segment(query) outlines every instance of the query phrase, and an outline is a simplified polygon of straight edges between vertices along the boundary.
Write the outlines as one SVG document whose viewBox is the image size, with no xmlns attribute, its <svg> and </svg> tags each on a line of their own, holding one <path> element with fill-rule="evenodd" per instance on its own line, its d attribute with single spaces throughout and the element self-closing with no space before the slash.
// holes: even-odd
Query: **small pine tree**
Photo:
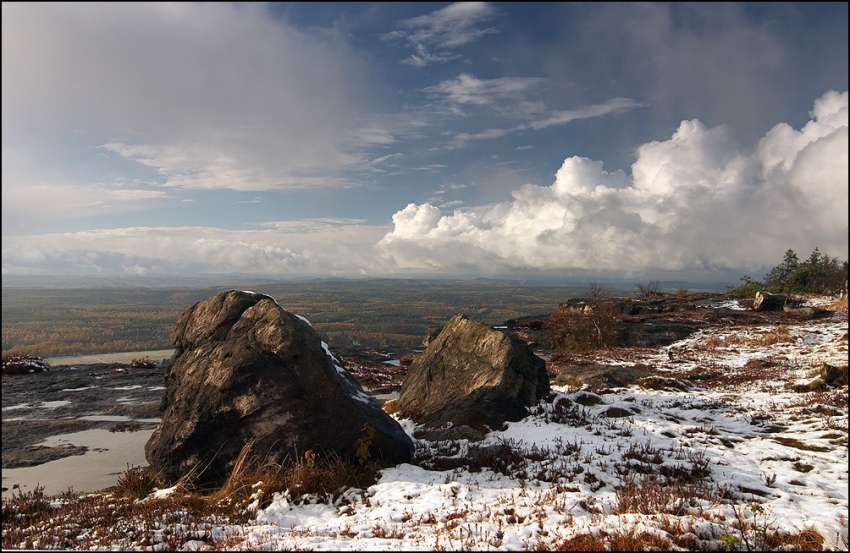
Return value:
<svg viewBox="0 0 850 553">
<path fill-rule="evenodd" d="M 765 276 L 764 283 L 766 287 L 776 292 L 790 292 L 794 286 L 794 282 L 800 269 L 800 263 L 796 254 L 792 249 L 788 249 L 785 253 L 782 263 L 776 266 Z"/>
<path fill-rule="evenodd" d="M 802 292 L 823 293 L 839 290 L 847 279 L 848 269 L 848 263 L 820 252 L 816 247 L 807 260 L 800 262 L 795 252 L 791 249 L 786 251 L 782 262 L 770 270 L 764 277 L 764 282 L 759 282 L 746 275 L 740 279 L 745 283 L 729 292 L 738 296 L 752 296 L 757 290 L 763 290 L 775 293 L 798 293 Z"/>
</svg>

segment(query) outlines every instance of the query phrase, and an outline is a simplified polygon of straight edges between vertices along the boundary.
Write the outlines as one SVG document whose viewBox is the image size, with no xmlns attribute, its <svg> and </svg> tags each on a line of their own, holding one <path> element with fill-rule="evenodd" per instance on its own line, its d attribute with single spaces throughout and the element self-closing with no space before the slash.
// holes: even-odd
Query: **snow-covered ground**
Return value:
<svg viewBox="0 0 850 553">
<path fill-rule="evenodd" d="M 253 549 L 379 550 L 398 549 L 550 549 L 577 535 L 641 534 L 674 537 L 671 547 L 756 547 L 771 531 L 798 532 L 813 528 L 824 538 L 823 549 L 846 550 L 848 543 L 848 467 L 846 386 L 831 392 L 799 390 L 814 379 L 821 364 L 847 365 L 847 317 L 790 326 L 728 327 L 706 331 L 646 355 L 643 361 L 674 380 L 656 379 L 650 388 L 635 385 L 598 396 L 565 387 L 555 387 L 556 400 L 540 405 L 531 416 L 487 437 L 484 443 L 496 446 L 513 461 L 499 473 L 487 468 L 474 472 L 462 467 L 439 471 L 408 464 L 382 470 L 377 484 L 365 490 L 348 490 L 332 504 L 293 500 L 279 493 L 268 507 L 258 511 L 255 526 L 214 528 L 213 537 L 240 535 L 240 547 Z M 425 460 L 440 446 L 417 440 L 418 457 Z M 471 445 L 462 441 L 442 448 L 461 457 Z M 400 421 L 412 437 L 414 426 L 408 421 Z M 705 380 L 686 378 L 704 372 Z"/>
<path fill-rule="evenodd" d="M 846 367 L 848 354 L 847 312 L 826 319 L 759 326 L 720 324 L 664 348 L 635 350 L 628 361 L 613 359 L 609 363 L 640 364 L 653 368 L 655 374 L 628 387 L 598 392 L 554 386 L 551 401 L 539 404 L 527 418 L 488 435 L 483 443 L 417 441 L 416 463 L 383 469 L 373 487 L 347 490 L 334 500 L 278 494 L 263 508 L 256 508 L 250 524 L 204 524 L 204 539 L 194 539 L 189 525 L 183 549 L 346 550 L 446 550 L 593 549 L 620 537 L 620 548 L 656 545 L 662 549 L 774 549 L 778 535 L 818 536 L 809 546 L 829 550 L 848 549 L 848 424 L 847 385 L 828 387 L 817 383 L 824 364 Z M 489 453 L 479 465 L 461 462 L 471 450 Z M 147 545 L 167 549 L 162 529 L 151 529 L 156 537 Z M 140 548 L 141 543 L 110 543 L 103 547 Z M 415 427 L 408 419 L 399 421 L 412 438 Z M 153 497 L 165 497 L 174 490 L 159 490 Z"/>
</svg>

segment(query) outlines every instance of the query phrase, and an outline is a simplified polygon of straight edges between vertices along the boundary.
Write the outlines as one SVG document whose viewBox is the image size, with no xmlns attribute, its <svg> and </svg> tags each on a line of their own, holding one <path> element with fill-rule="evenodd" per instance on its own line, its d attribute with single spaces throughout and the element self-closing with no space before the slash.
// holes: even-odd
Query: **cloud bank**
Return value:
<svg viewBox="0 0 850 553">
<path fill-rule="evenodd" d="M 126 274 L 133 275 L 231 273 L 282 275 L 379 275 L 408 272 L 491 274 L 531 271 L 649 272 L 746 271 L 774 266 L 788 247 L 805 256 L 816 247 L 830 255 L 848 259 L 848 92 L 828 92 L 816 100 L 808 123 L 798 130 L 779 122 L 749 149 L 740 146 L 727 126 L 708 128 L 696 119 L 683 121 L 669 139 L 640 145 L 630 175 L 623 171 L 605 172 L 603 162 L 581 157 L 567 157 L 550 186 L 527 184 L 512 192 L 512 201 L 457 209 L 448 214 L 432 203 L 411 204 L 392 215 L 392 225 L 369 225 L 364 218 L 320 218 L 259 223 L 255 230 L 230 230 L 206 227 L 135 227 L 56 234 L 5 236 L 2 256 L 3 274 Z"/>
<path fill-rule="evenodd" d="M 410 204 L 393 216 L 394 229 L 377 244 L 392 266 L 407 269 L 488 272 L 567 269 L 608 270 L 707 270 L 725 268 L 755 268 L 774 265 L 788 247 L 805 254 L 815 247 L 846 260 L 848 248 L 848 92 L 828 92 L 816 100 L 809 121 L 799 132 L 785 123 L 776 124 L 749 152 L 739 147 L 729 127 L 706 128 L 699 120 L 683 121 L 669 140 L 652 142 L 639 146 L 631 177 L 622 171 L 605 172 L 602 162 L 580 157 L 566 158 L 551 186 L 525 185 L 512 193 L 513 201 L 444 213 L 431 203 Z"/>
<path fill-rule="evenodd" d="M 364 225 L 362 220 L 321 218 L 295 221 L 274 221 L 261 224 L 259 230 L 232 230 L 204 227 L 138 227 L 16 237 L 5 240 L 2 256 L 2 274 L 100 275 L 191 275 L 225 273 L 259 274 L 283 276 L 294 275 L 355 275 L 374 270 L 375 243 L 390 227 Z"/>
</svg>

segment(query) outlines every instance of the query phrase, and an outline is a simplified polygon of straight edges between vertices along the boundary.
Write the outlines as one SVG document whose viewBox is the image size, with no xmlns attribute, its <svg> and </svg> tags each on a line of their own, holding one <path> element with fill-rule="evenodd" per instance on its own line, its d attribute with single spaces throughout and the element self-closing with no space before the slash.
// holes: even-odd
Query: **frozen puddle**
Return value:
<svg viewBox="0 0 850 553">
<path fill-rule="evenodd" d="M 55 401 L 48 401 L 42 402 L 39 408 L 53 409 L 55 408 L 62 407 L 71 403 L 71 401 L 67 400 L 59 400 Z"/>
<path fill-rule="evenodd" d="M 92 429 L 84 431 L 53 436 L 38 445 L 53 447 L 69 444 L 88 447 L 89 451 L 82 455 L 71 456 L 32 467 L 2 469 L 2 498 L 11 497 L 13 493 L 33 491 L 38 484 L 43 485 L 45 495 L 55 495 L 67 491 L 70 486 L 76 492 L 94 492 L 114 485 L 126 469 L 128 464 L 135 466 L 144 466 L 148 464 L 144 456 L 144 446 L 154 430 L 142 430 L 134 432 L 112 433 L 105 429 Z M 12 489 L 15 484 L 19 485 L 19 489 Z"/>
</svg>

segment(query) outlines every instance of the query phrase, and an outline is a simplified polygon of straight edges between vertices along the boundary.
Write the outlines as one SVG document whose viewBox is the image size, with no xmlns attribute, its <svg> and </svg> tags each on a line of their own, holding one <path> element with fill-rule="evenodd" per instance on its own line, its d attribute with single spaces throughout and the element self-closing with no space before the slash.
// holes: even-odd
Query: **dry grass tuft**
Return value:
<svg viewBox="0 0 850 553">
<path fill-rule="evenodd" d="M 112 494 L 116 497 L 122 497 L 134 499 L 142 499 L 148 496 L 158 484 L 156 476 L 149 468 L 133 467 L 128 464 L 128 468 L 120 478 L 112 490 Z"/>
<path fill-rule="evenodd" d="M 348 487 L 364 488 L 374 484 L 380 465 L 372 461 L 365 462 L 358 466 L 351 465 L 332 452 L 327 454 L 320 455 L 310 450 L 301 457 L 287 460 L 282 464 L 278 464 L 253 454 L 253 441 L 244 446 L 228 479 L 220 489 L 209 496 L 211 501 L 229 500 L 245 506 L 253 502 L 261 508 L 267 507 L 275 493 L 286 493 L 296 500 L 311 496 L 320 501 L 333 501 Z"/>
<path fill-rule="evenodd" d="M 728 491 L 714 483 L 700 478 L 693 477 L 692 471 L 680 468 L 680 470 L 664 471 L 670 476 L 666 478 L 653 474 L 643 476 L 627 475 L 616 491 L 617 502 L 616 509 L 617 514 L 636 513 L 649 515 L 663 513 L 680 516 L 699 506 L 701 501 L 711 505 L 719 505 L 728 495 Z"/>
<path fill-rule="evenodd" d="M 672 545 L 671 540 L 663 536 L 644 531 L 638 533 L 634 528 L 613 532 L 599 531 L 598 535 L 591 533 L 579 534 L 563 541 L 552 548 L 553 551 L 658 551 L 670 550 Z"/>
<path fill-rule="evenodd" d="M 843 298 L 839 298 L 832 301 L 824 306 L 825 309 L 846 314 L 848 313 L 848 297 L 844 296 Z"/>
</svg>

